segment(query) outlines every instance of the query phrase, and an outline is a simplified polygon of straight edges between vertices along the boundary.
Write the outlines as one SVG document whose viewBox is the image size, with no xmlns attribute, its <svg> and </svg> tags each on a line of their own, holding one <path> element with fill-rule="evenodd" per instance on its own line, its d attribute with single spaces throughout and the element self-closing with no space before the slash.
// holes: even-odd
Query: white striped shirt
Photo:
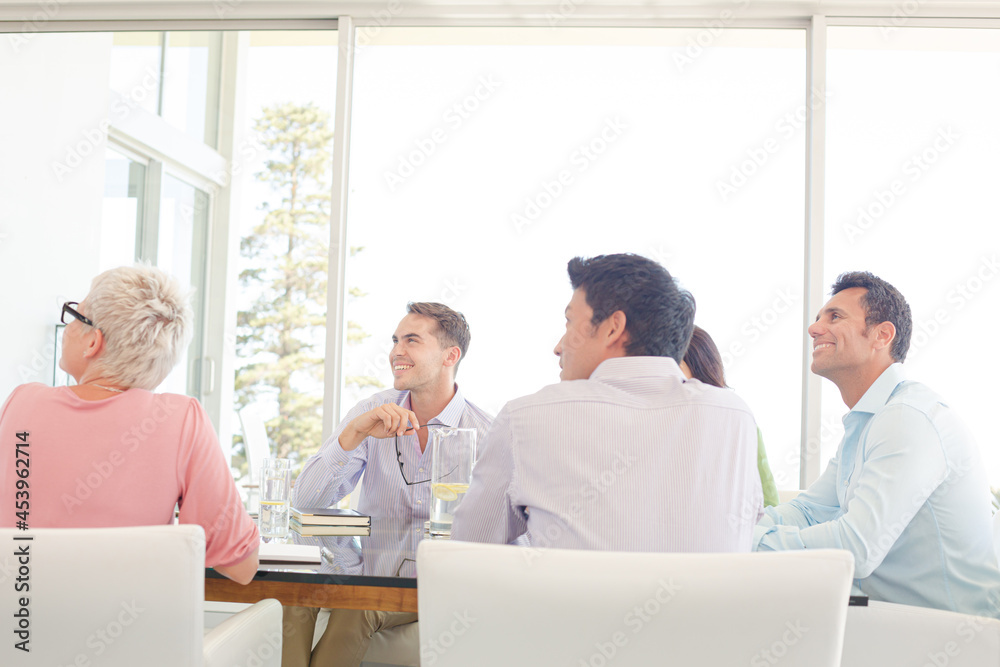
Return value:
<svg viewBox="0 0 1000 667">
<path fill-rule="evenodd" d="M 533 546 L 628 551 L 690 552 L 750 551 L 754 526 L 764 508 L 757 462 L 756 423 L 747 405 L 733 392 L 685 379 L 674 359 L 658 357 L 627 357 L 604 360 L 588 380 L 562 382 L 508 403 L 498 415 L 487 436 L 485 448 L 475 466 L 468 495 L 455 513 L 452 539 L 483 542 L 527 544 Z"/>
<path fill-rule="evenodd" d="M 429 438 L 425 451 L 421 453 L 417 435 L 400 436 L 398 440 L 407 480 L 413 482 L 427 480 L 427 483 L 406 485 L 400 472 L 393 438 L 379 439 L 368 437 L 353 451 L 345 452 L 337 439 L 352 419 L 381 405 L 393 403 L 411 410 L 409 391 L 388 389 L 362 401 L 349 412 L 333 434 L 307 463 L 297 479 L 292 496 L 292 505 L 299 507 L 327 507 L 333 505 L 353 490 L 364 472 L 362 498 L 358 508 L 361 513 L 377 517 L 392 517 L 423 530 L 423 522 L 429 518 L 431 498 L 430 474 L 433 449 Z M 477 429 L 480 444 L 493 417 L 466 400 L 456 384 L 454 397 L 439 415 L 428 420 L 428 424 L 437 424 Z"/>
</svg>

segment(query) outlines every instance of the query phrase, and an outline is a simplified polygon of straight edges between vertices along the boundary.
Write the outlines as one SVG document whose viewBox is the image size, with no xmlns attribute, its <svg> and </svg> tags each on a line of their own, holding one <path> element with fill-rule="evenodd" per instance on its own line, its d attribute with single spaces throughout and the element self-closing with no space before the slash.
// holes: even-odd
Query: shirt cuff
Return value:
<svg viewBox="0 0 1000 667">
<path fill-rule="evenodd" d="M 352 458 L 357 449 L 348 452 L 343 449 L 339 442 L 339 433 L 328 441 L 328 443 L 323 452 L 323 458 L 326 464 L 331 470 L 336 471 L 345 466 Z"/>
<path fill-rule="evenodd" d="M 769 528 L 779 524 L 779 521 L 776 520 L 773 508 L 765 507 L 761 516 L 756 525 L 766 528 Z"/>
<path fill-rule="evenodd" d="M 760 550 L 760 543 L 765 536 L 774 530 L 774 525 L 766 526 L 758 524 L 754 527 L 751 550 L 756 551 Z M 765 550 L 772 550 L 766 547 L 765 547 Z"/>
</svg>

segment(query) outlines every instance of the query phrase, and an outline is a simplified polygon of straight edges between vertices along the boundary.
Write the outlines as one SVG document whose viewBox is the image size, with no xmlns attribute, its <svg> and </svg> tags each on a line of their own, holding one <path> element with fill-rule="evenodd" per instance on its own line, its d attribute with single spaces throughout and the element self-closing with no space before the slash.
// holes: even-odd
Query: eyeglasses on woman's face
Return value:
<svg viewBox="0 0 1000 667">
<path fill-rule="evenodd" d="M 74 318 L 90 326 L 95 326 L 94 322 L 79 312 L 74 307 L 80 304 L 77 302 L 65 302 L 62 307 L 61 320 L 61 324 L 68 324 L 65 319 L 67 312 Z"/>
</svg>

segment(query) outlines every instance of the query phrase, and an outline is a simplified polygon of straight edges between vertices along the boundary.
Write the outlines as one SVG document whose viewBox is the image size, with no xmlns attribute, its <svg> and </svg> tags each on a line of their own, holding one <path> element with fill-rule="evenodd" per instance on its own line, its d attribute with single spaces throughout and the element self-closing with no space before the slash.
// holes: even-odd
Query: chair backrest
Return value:
<svg viewBox="0 0 1000 667">
<path fill-rule="evenodd" d="M 119 528 L 68 529 L 52 528 L 23 531 L 7 528 L 0 529 L 0 543 L 4 544 L 0 562 L 7 578 L 0 599 L 0 614 L 15 630 L 0 650 L 0 665 L 81 665 L 167 667 L 202 665 L 205 544 L 203 528 L 194 525 Z M 23 653 L 13 645 L 24 641 L 31 652 Z M 25 588 L 18 589 L 14 577 L 24 577 Z"/>
<path fill-rule="evenodd" d="M 981 667 L 985 665 L 1000 666 L 1000 621 L 948 611 L 875 601 L 871 601 L 867 607 L 851 607 L 848 611 L 842 660 L 842 667 L 885 667 L 889 665 L 933 665 L 939 667 Z"/>
<path fill-rule="evenodd" d="M 240 410 L 239 413 L 248 465 L 248 476 L 252 484 L 257 484 L 263 460 L 271 457 L 271 451 L 265 425 L 257 404 L 252 404 Z"/>
<path fill-rule="evenodd" d="M 276 599 L 265 599 L 231 616 L 205 636 L 203 667 L 281 667 L 282 641 L 282 605 Z"/>
<path fill-rule="evenodd" d="M 847 551 L 824 550 L 778 553 L 710 554 L 625 553 L 547 549 L 424 540 L 417 554 L 421 651 L 421 665 L 434 667 L 566 664 L 576 667 L 625 667 L 656 664 L 697 665 L 771 665 L 778 659 L 782 667 L 837 667 L 840 663 L 845 620 L 854 568 L 852 556 Z"/>
</svg>

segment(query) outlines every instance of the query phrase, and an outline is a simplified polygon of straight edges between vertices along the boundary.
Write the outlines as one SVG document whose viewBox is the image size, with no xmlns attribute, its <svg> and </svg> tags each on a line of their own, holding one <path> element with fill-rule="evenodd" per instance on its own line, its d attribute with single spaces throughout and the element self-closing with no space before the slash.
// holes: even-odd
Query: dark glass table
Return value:
<svg viewBox="0 0 1000 667">
<path fill-rule="evenodd" d="M 417 612 L 416 567 L 416 549 L 421 539 L 427 539 L 422 526 L 414 528 L 403 524 L 396 519 L 373 517 L 370 536 L 303 537 L 291 531 L 287 543 L 316 545 L 320 548 L 321 564 L 261 563 L 253 581 L 245 586 L 235 583 L 211 569 L 206 569 L 205 584 L 205 600 L 252 603 L 267 598 L 274 598 L 286 605 L 314 607 Z"/>
<path fill-rule="evenodd" d="M 262 563 L 252 582 L 245 586 L 235 583 L 211 569 L 205 569 L 205 600 L 251 603 L 268 598 L 275 598 L 284 604 L 310 607 L 417 612 L 416 550 L 421 539 L 435 539 L 425 535 L 423 527 L 415 528 L 402 524 L 398 519 L 373 517 L 370 536 L 302 537 L 291 531 L 287 543 L 316 545 L 320 548 L 321 564 Z M 850 596 L 849 605 L 867 605 L 867 596 Z"/>
</svg>

